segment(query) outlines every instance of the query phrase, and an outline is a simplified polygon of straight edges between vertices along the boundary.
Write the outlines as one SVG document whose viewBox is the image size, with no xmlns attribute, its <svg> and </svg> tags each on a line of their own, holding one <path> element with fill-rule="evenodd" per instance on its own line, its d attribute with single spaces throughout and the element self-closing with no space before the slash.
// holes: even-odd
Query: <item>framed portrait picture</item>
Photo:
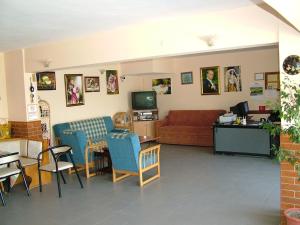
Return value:
<svg viewBox="0 0 300 225">
<path fill-rule="evenodd" d="M 256 81 L 263 80 L 264 80 L 264 73 L 255 73 L 255 79 Z"/>
<path fill-rule="evenodd" d="M 37 90 L 56 90 L 56 81 L 55 72 L 38 72 L 40 73 L 36 73 L 37 86 Z"/>
<path fill-rule="evenodd" d="M 220 84 L 219 71 L 219 67 L 217 66 L 213 66 L 215 67 L 208 67 L 200 68 L 201 95 L 219 95 L 220 93 Z"/>
<path fill-rule="evenodd" d="M 240 66 L 230 66 L 228 67 L 224 67 L 224 88 L 225 92 L 238 92 L 242 91 L 241 80 L 241 73 Z"/>
<path fill-rule="evenodd" d="M 118 79 L 118 75 L 117 70 L 106 70 L 106 76 L 107 90 L 107 94 L 111 95 L 118 94 L 119 94 L 119 88 Z"/>
<path fill-rule="evenodd" d="M 153 79 L 152 82 L 152 90 L 155 91 L 156 91 L 156 93 L 160 95 L 165 94 L 163 95 L 171 94 L 171 78 L 166 78 L 162 79 Z"/>
<path fill-rule="evenodd" d="M 66 101 L 66 105 L 67 107 L 71 106 L 84 105 L 83 83 L 83 75 L 81 74 L 65 74 L 65 89 Z"/>
<path fill-rule="evenodd" d="M 100 81 L 99 77 L 95 76 L 91 76 L 87 77 L 84 77 L 85 89 L 86 92 L 100 92 Z"/>
<path fill-rule="evenodd" d="M 182 72 L 181 75 L 181 84 L 193 84 L 193 73 L 191 72 Z"/>
<path fill-rule="evenodd" d="M 265 89 L 280 90 L 280 77 L 279 72 L 266 72 L 265 75 Z"/>
</svg>

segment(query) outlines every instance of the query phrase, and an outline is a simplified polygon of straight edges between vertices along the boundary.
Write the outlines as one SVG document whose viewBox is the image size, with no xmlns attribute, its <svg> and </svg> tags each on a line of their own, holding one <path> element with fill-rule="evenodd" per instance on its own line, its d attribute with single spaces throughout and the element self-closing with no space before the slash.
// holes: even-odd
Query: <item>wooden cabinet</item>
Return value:
<svg viewBox="0 0 300 225">
<path fill-rule="evenodd" d="M 142 136 L 147 136 L 156 137 L 155 132 L 155 121 L 135 121 L 133 122 L 134 126 L 134 131 L 137 135 Z"/>
</svg>

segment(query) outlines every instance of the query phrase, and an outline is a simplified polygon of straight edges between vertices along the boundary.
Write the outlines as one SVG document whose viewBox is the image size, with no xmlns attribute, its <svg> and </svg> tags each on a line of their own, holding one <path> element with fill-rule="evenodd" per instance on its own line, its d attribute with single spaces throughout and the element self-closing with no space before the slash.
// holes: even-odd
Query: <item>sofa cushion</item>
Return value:
<svg viewBox="0 0 300 225">
<path fill-rule="evenodd" d="M 194 126 L 165 126 L 160 128 L 160 132 L 165 136 L 166 135 L 172 134 L 189 135 L 210 135 L 212 128 L 211 126 L 202 126 L 198 127 Z"/>
<path fill-rule="evenodd" d="M 211 126 L 215 122 L 219 115 L 225 112 L 224 110 L 172 110 L 169 112 L 168 119 L 169 125 L 173 126 L 177 125 L 186 126 Z"/>
<path fill-rule="evenodd" d="M 102 117 L 97 117 L 99 118 L 95 118 L 82 120 L 71 122 L 70 123 L 70 129 L 74 131 L 81 130 L 85 132 L 87 138 L 92 139 L 98 139 L 99 137 L 103 137 L 107 135 L 107 131 L 104 120 Z"/>
</svg>

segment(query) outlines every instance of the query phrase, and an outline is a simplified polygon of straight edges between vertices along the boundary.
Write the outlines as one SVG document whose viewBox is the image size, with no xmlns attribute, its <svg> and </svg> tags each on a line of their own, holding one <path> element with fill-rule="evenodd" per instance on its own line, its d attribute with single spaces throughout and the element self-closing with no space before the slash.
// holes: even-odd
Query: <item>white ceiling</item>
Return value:
<svg viewBox="0 0 300 225">
<path fill-rule="evenodd" d="M 107 30 L 126 25 L 168 16 L 174 16 L 178 14 L 186 14 L 190 12 L 195 12 L 221 10 L 231 8 L 235 8 L 254 4 L 252 0 L 153 0 L 22 0 L 0 0 L 0 52 L 14 49 L 27 47 L 46 42 L 86 35 L 92 33 Z"/>
</svg>

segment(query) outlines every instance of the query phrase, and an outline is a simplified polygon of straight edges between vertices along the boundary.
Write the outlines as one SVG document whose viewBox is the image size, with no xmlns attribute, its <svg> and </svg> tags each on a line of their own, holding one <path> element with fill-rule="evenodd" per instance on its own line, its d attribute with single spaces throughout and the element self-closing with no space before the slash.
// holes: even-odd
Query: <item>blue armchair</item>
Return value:
<svg viewBox="0 0 300 225">
<path fill-rule="evenodd" d="M 151 181 L 160 177 L 160 144 L 141 150 L 140 140 L 137 135 L 133 133 L 112 133 L 107 136 L 107 142 L 112 162 L 113 172 L 113 182 L 119 181 L 129 176 L 139 176 L 140 185 L 141 187 Z M 143 173 L 150 170 L 156 168 L 157 172 L 155 175 L 145 180 L 143 178 Z"/>
</svg>

